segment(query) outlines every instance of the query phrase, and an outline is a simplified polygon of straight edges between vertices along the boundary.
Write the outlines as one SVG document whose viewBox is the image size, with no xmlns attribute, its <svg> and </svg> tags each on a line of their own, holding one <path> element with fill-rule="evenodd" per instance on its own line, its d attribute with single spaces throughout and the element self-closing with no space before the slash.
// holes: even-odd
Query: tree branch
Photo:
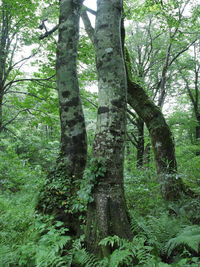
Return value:
<svg viewBox="0 0 200 267">
<path fill-rule="evenodd" d="M 9 91 L 5 93 L 13 93 L 22 94 L 34 97 L 43 101 L 46 101 L 46 99 L 38 97 L 37 95 L 27 92 L 15 91 Z"/>
<path fill-rule="evenodd" d="M 41 40 L 49 36 L 55 32 L 58 28 L 59 26 L 59 24 L 58 24 L 49 31 L 47 31 L 43 34 L 39 36 L 39 40 Z"/>
<path fill-rule="evenodd" d="M 4 91 L 6 91 L 6 88 L 9 87 L 15 83 L 21 82 L 32 81 L 32 82 L 45 81 L 51 80 L 52 78 L 56 76 L 55 74 L 51 76 L 50 77 L 41 79 L 29 78 L 14 80 L 7 83 L 4 88 Z"/>
<path fill-rule="evenodd" d="M 25 112 L 29 111 L 28 110 L 27 108 L 22 110 L 21 110 L 11 119 L 7 122 L 1 126 L 0 130 L 4 129 L 7 125 L 11 123 L 18 117 L 20 113 Z"/>
<path fill-rule="evenodd" d="M 88 36 L 93 44 L 94 45 L 95 45 L 94 42 L 94 29 L 91 24 L 90 20 L 84 7 L 81 12 L 81 17 L 83 21 L 85 28 L 86 33 L 87 31 Z"/>
<path fill-rule="evenodd" d="M 169 63 L 169 66 L 183 53 L 189 49 L 197 40 L 196 38 L 192 43 L 191 43 L 185 48 L 178 52 Z"/>
<path fill-rule="evenodd" d="M 84 10 L 90 13 L 95 16 L 96 16 L 97 12 L 92 9 L 89 8 L 84 5 L 83 4 L 83 9 L 86 9 Z"/>
</svg>

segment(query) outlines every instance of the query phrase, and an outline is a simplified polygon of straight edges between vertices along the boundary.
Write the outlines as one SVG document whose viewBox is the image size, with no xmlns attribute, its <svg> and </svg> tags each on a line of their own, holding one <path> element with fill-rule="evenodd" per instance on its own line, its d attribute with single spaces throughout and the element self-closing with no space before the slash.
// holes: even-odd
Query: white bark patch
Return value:
<svg viewBox="0 0 200 267">
<path fill-rule="evenodd" d="M 113 49 L 114 48 L 106 48 L 105 51 L 107 53 L 112 53 Z"/>
<path fill-rule="evenodd" d="M 156 142 L 155 147 L 158 148 L 162 146 L 163 145 L 159 142 Z"/>
</svg>

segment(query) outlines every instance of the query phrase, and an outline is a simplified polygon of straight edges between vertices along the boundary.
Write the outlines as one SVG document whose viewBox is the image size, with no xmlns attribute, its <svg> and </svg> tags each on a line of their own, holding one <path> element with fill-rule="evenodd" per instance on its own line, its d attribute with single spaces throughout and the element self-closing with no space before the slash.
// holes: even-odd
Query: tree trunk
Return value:
<svg viewBox="0 0 200 267">
<path fill-rule="evenodd" d="M 95 137 L 93 152 L 94 161 L 93 166 L 93 173 L 95 177 L 95 181 L 92 193 L 93 198 L 93 202 L 89 204 L 87 218 L 86 240 L 88 249 L 96 253 L 100 256 L 104 256 L 110 253 L 110 247 L 98 247 L 99 241 L 107 236 L 114 235 L 128 239 L 132 236 L 130 228 L 126 205 L 124 196 L 123 183 L 124 143 L 125 145 L 126 121 L 126 76 L 122 52 L 120 30 L 121 21 L 122 1 L 118 0 L 109 1 L 105 0 L 97 0 L 97 11 L 95 37 L 96 53 L 96 61 L 98 74 L 99 96 L 99 104 L 97 122 L 97 127 Z"/>
<path fill-rule="evenodd" d="M 150 154 L 151 144 L 149 143 L 147 143 L 144 149 L 144 151 L 143 164 L 144 168 L 148 169 L 149 168 L 150 160 Z"/>
<path fill-rule="evenodd" d="M 138 138 L 137 147 L 137 168 L 139 168 L 139 169 L 143 167 L 144 155 L 144 121 L 140 118 L 138 118 L 137 121 Z"/>
<path fill-rule="evenodd" d="M 157 171 L 161 188 L 161 192 L 165 200 L 175 200 L 180 198 L 184 188 L 181 178 L 177 178 L 177 166 L 175 154 L 175 148 L 173 140 L 172 134 L 165 120 L 161 111 L 149 98 L 143 89 L 138 85 L 134 83 L 128 78 L 128 102 L 137 113 L 144 121 L 150 133 L 152 145 L 153 150 L 156 164 Z"/>
<path fill-rule="evenodd" d="M 71 234 L 77 235 L 79 228 L 78 214 L 73 213 L 73 205 L 77 196 L 77 192 L 79 188 L 81 179 L 85 168 L 87 155 L 87 148 L 86 131 L 83 111 L 79 93 L 79 87 L 77 75 L 77 47 L 79 35 L 79 27 L 80 9 L 82 4 L 82 0 L 62 0 L 60 4 L 59 31 L 59 36 L 57 50 L 57 61 L 56 65 L 57 77 L 57 85 L 59 97 L 61 132 L 61 145 L 60 154 L 58 159 L 56 168 L 49 174 L 45 190 L 40 201 L 44 208 L 43 210 L 48 213 L 54 213 L 57 219 L 63 221 L 70 230 Z"/>
<path fill-rule="evenodd" d="M 0 90 L 0 132 L 2 132 L 3 128 L 3 93 L 1 89 Z"/>
<path fill-rule="evenodd" d="M 132 83 L 129 67 L 131 64 L 129 54 L 127 49 L 124 49 L 125 55 L 125 62 L 127 77 L 128 103 L 135 110 L 138 115 L 145 123 L 149 131 L 157 169 L 158 178 L 160 185 L 161 189 L 161 193 L 164 199 L 170 201 L 181 199 L 180 198 L 185 189 L 183 183 L 180 177 L 177 177 L 177 166 L 175 152 L 175 148 L 172 134 L 161 111 L 150 99 L 143 88 L 139 85 L 133 82 Z M 122 38 L 122 45 L 124 48 L 125 32 L 124 24 L 122 22 L 122 28 L 121 32 Z"/>
<path fill-rule="evenodd" d="M 195 135 L 196 143 L 198 146 L 200 143 L 200 115 L 198 111 L 195 112 L 196 116 L 197 123 L 198 125 L 196 127 L 196 131 Z M 199 156 L 200 156 L 200 151 L 198 151 L 200 150 L 196 151 L 196 155 Z"/>
</svg>

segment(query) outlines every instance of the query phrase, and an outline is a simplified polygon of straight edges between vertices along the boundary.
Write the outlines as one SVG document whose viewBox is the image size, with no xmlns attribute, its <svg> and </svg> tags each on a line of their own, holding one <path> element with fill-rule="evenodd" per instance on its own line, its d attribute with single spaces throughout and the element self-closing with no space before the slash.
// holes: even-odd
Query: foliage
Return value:
<svg viewBox="0 0 200 267">
<path fill-rule="evenodd" d="M 105 238 L 101 241 L 100 241 L 99 245 L 105 246 L 116 247 L 120 247 L 113 251 L 109 258 L 108 265 L 110 267 L 119 266 L 124 263 L 127 267 L 131 264 L 138 265 L 144 265 L 148 263 L 152 258 L 151 252 L 152 248 L 152 247 L 145 245 L 146 240 L 142 237 L 135 236 L 132 241 L 129 241 L 121 239 L 117 236 L 113 236 Z"/>
<path fill-rule="evenodd" d="M 166 248 L 168 256 L 170 256 L 174 250 L 179 248 L 182 247 L 181 249 L 182 251 L 185 249 L 189 251 L 192 250 L 190 251 L 196 252 L 197 256 L 199 251 L 200 237 L 200 226 L 198 225 L 191 225 L 193 226 L 188 226 L 181 230 L 177 235 L 177 236 L 169 240 L 166 245 Z"/>
<path fill-rule="evenodd" d="M 5 80 L 6 84 L 17 79 L 32 78 L 38 80 L 15 83 L 5 91 L 3 106 L 3 123 L 7 125 L 0 136 L 0 266 L 5 267 L 17 266 L 28 267 L 74 266 L 93 267 L 138 266 L 159 267 L 170 266 L 181 267 L 191 266 L 200 267 L 199 255 L 200 231 L 200 204 L 199 197 L 187 197 L 175 203 L 165 203 L 161 197 L 155 169 L 153 156 L 151 150 L 149 165 L 136 169 L 136 149 L 130 142 L 125 161 L 125 192 L 134 238 L 128 241 L 115 236 L 109 236 L 102 240 L 98 245 L 111 247 L 111 254 L 101 259 L 87 251 L 84 241 L 84 234 L 74 241 L 61 222 L 56 222 L 53 216 L 38 215 L 35 211 L 39 193 L 45 185 L 46 175 L 52 168 L 58 155 L 60 129 L 58 104 L 55 75 L 55 67 L 57 32 L 40 42 L 38 37 L 46 30 L 38 28 L 42 21 L 48 19 L 45 23 L 48 31 L 57 24 L 58 12 L 58 1 L 48 1 L 4 0 L 0 8 L 1 15 L 3 8 L 11 16 L 9 34 L 10 46 L 7 52 L 6 67 L 8 74 Z M 143 86 L 151 98 L 157 103 L 158 97 L 158 87 L 166 63 L 167 53 L 170 47 L 169 59 L 172 59 L 187 47 L 194 40 L 199 38 L 199 6 L 193 0 L 187 1 L 136 1 L 126 0 L 124 6 L 126 31 L 126 44 L 129 50 L 132 66 L 131 73 L 134 81 Z M 168 103 L 164 105 L 164 111 L 175 139 L 179 175 L 187 186 L 196 194 L 200 195 L 200 167 L 199 144 L 195 138 L 195 129 L 198 125 L 189 90 L 194 97 L 199 88 L 195 86 L 195 72 L 199 65 L 199 41 L 197 41 L 168 67 L 165 89 Z M 76 197 L 72 199 L 72 213 L 85 212 L 88 204 L 92 201 L 91 193 L 97 178 L 104 175 L 103 160 L 95 161 L 91 158 L 98 104 L 98 98 L 96 92 L 97 82 L 94 49 L 85 32 L 81 31 L 80 36 L 78 60 L 78 72 L 81 95 L 86 120 L 88 139 L 88 163 Z M 65 188 L 66 182 L 57 175 L 51 185 L 59 198 L 50 205 L 64 205 L 67 209 L 66 200 L 70 185 Z M 189 7 L 180 19 L 180 10 L 188 1 Z M 17 62 L 34 53 L 38 54 L 29 61 Z M 128 132 L 138 135 L 132 123 L 128 127 Z M 146 129 L 144 135 L 145 144 L 150 141 Z M 83 223 L 80 229 L 84 229 L 85 218 L 82 218 Z M 196 105 L 200 104 L 198 98 Z"/>
</svg>

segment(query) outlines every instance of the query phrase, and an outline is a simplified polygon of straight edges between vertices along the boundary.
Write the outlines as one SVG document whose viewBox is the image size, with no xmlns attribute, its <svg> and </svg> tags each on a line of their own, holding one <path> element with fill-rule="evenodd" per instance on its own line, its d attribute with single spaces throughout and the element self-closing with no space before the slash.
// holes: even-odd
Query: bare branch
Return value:
<svg viewBox="0 0 200 267">
<path fill-rule="evenodd" d="M 42 78 L 38 79 L 34 78 L 27 78 L 23 79 L 13 80 L 7 83 L 4 88 L 4 90 L 5 92 L 7 88 L 16 83 L 21 82 L 31 81 L 31 82 L 46 81 L 50 80 L 56 76 L 55 74 L 47 78 Z"/>
<path fill-rule="evenodd" d="M 84 9 L 88 12 L 95 16 L 96 16 L 96 14 L 97 12 L 92 9 L 89 8 L 84 5 L 83 4 L 83 9 Z"/>
<path fill-rule="evenodd" d="M 29 109 L 24 109 L 22 110 L 21 110 L 11 119 L 7 122 L 1 126 L 0 130 L 4 129 L 7 125 L 11 123 L 18 117 L 20 113 L 25 112 L 29 111 L 27 110 Z"/>
<path fill-rule="evenodd" d="M 87 98 L 82 96 L 80 97 L 85 100 L 90 103 L 90 104 L 96 108 L 98 108 L 98 105 L 97 105 Z"/>
<path fill-rule="evenodd" d="M 85 9 L 83 9 L 81 13 L 81 17 L 83 21 L 85 27 L 86 33 L 87 31 L 88 36 L 93 44 L 94 44 L 94 29 L 91 24 L 90 20 Z"/>
<path fill-rule="evenodd" d="M 178 52 L 172 59 L 169 63 L 169 66 L 183 53 L 189 49 L 197 40 L 196 38 L 192 43 L 191 43 L 185 48 Z"/>
<path fill-rule="evenodd" d="M 44 34 L 40 35 L 39 40 L 41 40 L 51 35 L 52 34 L 58 29 L 59 25 L 58 23 L 57 25 L 50 30 L 51 31 L 46 31 Z"/>
</svg>

